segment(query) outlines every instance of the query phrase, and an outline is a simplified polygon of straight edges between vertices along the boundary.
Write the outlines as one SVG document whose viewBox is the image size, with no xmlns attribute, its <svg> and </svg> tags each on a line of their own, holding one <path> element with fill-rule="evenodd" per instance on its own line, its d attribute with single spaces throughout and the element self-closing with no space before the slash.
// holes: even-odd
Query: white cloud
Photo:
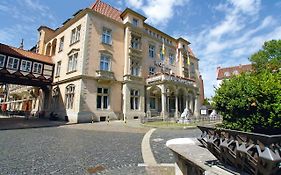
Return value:
<svg viewBox="0 0 281 175">
<path fill-rule="evenodd" d="M 190 1 L 188 0 L 141 0 L 129 0 L 127 4 L 133 8 L 134 8 L 142 10 L 148 18 L 148 22 L 154 25 L 159 25 L 163 26 L 167 24 L 168 20 L 172 18 L 176 12 L 176 7 L 182 6 Z"/>
</svg>

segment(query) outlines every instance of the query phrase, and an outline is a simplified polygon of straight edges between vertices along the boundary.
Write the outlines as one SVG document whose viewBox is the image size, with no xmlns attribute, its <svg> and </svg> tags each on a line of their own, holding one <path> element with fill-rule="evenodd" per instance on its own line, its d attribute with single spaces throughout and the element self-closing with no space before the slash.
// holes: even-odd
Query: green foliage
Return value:
<svg viewBox="0 0 281 175">
<path fill-rule="evenodd" d="M 203 105 L 207 106 L 205 105 L 211 105 L 208 98 L 205 98 L 203 102 Z"/>
<path fill-rule="evenodd" d="M 265 70 L 258 73 L 247 73 L 234 77 L 229 80 L 225 80 L 222 84 L 220 88 L 216 90 L 216 93 L 213 99 L 214 105 L 215 107 L 223 117 L 223 127 L 236 130 L 257 132 L 261 133 L 272 134 L 280 133 L 281 129 L 281 71 L 273 73 L 269 70 Z"/>
<path fill-rule="evenodd" d="M 272 41 L 265 42 L 263 46 L 262 50 L 261 50 L 254 54 L 250 57 L 250 60 L 253 64 L 257 71 L 258 72 L 259 72 L 265 69 L 274 70 L 278 70 L 281 66 L 281 40 L 270 40 Z"/>
</svg>

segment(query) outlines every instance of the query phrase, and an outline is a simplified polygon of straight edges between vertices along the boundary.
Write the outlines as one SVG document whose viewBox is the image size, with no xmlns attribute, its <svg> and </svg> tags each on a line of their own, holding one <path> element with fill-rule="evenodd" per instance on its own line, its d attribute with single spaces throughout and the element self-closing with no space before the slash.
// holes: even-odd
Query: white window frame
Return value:
<svg viewBox="0 0 281 175">
<path fill-rule="evenodd" d="M 59 77 L 60 76 L 61 66 L 62 61 L 58 61 L 56 67 L 56 75 L 55 73 L 56 77 Z"/>
<path fill-rule="evenodd" d="M 154 58 L 155 58 L 155 47 L 156 49 L 155 45 L 149 44 L 149 57 Z"/>
<path fill-rule="evenodd" d="M 131 89 L 130 92 L 130 109 L 133 110 L 140 110 L 140 91 L 135 89 Z"/>
<path fill-rule="evenodd" d="M 43 65 L 42 63 L 33 62 L 33 71 L 32 72 L 37 74 L 41 74 L 42 73 Z"/>
<path fill-rule="evenodd" d="M 149 75 L 155 75 L 156 71 L 155 73 L 156 67 L 151 67 L 153 66 L 149 67 Z"/>
<path fill-rule="evenodd" d="M 2 64 L 1 62 L 0 67 L 3 67 L 1 68 L 5 67 L 6 56 L 1 54 L 0 55 L 0 59 L 2 60 Z"/>
<path fill-rule="evenodd" d="M 100 70 L 105 71 L 110 71 L 111 69 L 111 56 L 107 54 L 102 53 L 100 57 Z M 106 67 L 107 64 L 107 69 Z"/>
<path fill-rule="evenodd" d="M 20 63 L 20 59 L 19 58 L 11 57 L 9 55 L 6 68 L 9 69 L 17 70 L 19 67 Z M 17 61 L 16 67 L 14 67 L 15 61 L 16 59 Z M 12 64 L 11 62 L 12 65 L 10 65 L 10 60 L 12 60 Z"/>
<path fill-rule="evenodd" d="M 31 72 L 32 64 L 32 62 L 27 60 L 21 60 L 21 64 L 20 69 L 21 71 L 30 72 Z M 29 69 L 27 65 L 29 64 Z"/>
<path fill-rule="evenodd" d="M 78 26 L 71 31 L 71 36 L 70 45 L 75 43 L 79 41 L 80 39 L 81 29 L 81 25 Z"/>
<path fill-rule="evenodd" d="M 71 84 L 66 87 L 65 96 L 65 105 L 66 109 L 73 109 L 74 104 L 75 92 L 75 85 L 73 84 Z"/>
<path fill-rule="evenodd" d="M 140 61 L 139 61 L 135 59 L 131 59 L 131 75 L 136 76 L 140 76 L 140 68 L 141 70 L 140 65 Z"/>
<path fill-rule="evenodd" d="M 103 29 L 102 38 L 102 43 L 110 45 L 112 45 L 112 30 L 104 27 Z"/>
<path fill-rule="evenodd" d="M 60 39 L 59 48 L 58 52 L 59 52 L 63 51 L 64 45 L 64 37 L 63 35 Z"/>
<path fill-rule="evenodd" d="M 97 93 L 96 104 L 96 108 L 100 110 L 106 110 L 110 109 L 110 103 L 109 105 L 110 99 L 109 101 L 110 95 L 110 89 L 105 87 L 97 87 Z M 97 97 L 100 97 L 100 103 L 98 100 L 99 98 Z M 99 89 L 101 89 L 101 92 L 99 92 Z M 107 93 L 104 91 L 107 90 Z M 106 103 L 106 104 L 104 103 L 105 101 Z"/>
<path fill-rule="evenodd" d="M 67 73 L 76 71 L 77 69 L 78 52 L 76 52 L 74 53 L 70 55 L 69 54 L 68 62 Z"/>
<path fill-rule="evenodd" d="M 141 46 L 141 37 L 134 35 L 132 35 L 131 38 L 131 48 L 140 50 Z"/>
</svg>

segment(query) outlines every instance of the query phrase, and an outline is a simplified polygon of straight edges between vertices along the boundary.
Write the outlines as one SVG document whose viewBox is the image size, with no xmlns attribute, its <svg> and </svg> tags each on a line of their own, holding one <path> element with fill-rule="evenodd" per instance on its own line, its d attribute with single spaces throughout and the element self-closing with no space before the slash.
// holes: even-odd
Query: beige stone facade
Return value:
<svg viewBox="0 0 281 175">
<path fill-rule="evenodd" d="M 111 119 L 131 119 L 135 118 L 161 116 L 165 118 L 170 117 L 178 117 L 187 106 L 194 115 L 198 115 L 198 110 L 200 106 L 199 98 L 200 94 L 200 87 L 201 78 L 199 74 L 198 61 L 189 46 L 189 42 L 182 38 L 176 39 L 145 23 L 146 18 L 130 9 L 126 9 L 122 12 L 98 0 L 94 5 L 78 12 L 58 29 L 54 30 L 44 26 L 39 28 L 39 38 L 37 50 L 38 53 L 51 56 L 55 65 L 54 80 L 52 90 L 52 102 L 48 105 L 48 110 L 56 113 L 63 119 L 66 115 L 71 122 L 80 122 L 97 121 Z"/>
</svg>

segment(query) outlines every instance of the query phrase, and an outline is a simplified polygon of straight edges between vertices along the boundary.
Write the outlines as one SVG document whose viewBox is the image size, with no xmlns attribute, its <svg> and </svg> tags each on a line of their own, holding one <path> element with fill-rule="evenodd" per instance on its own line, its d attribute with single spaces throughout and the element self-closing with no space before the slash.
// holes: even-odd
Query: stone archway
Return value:
<svg viewBox="0 0 281 175">
<path fill-rule="evenodd" d="M 151 117 L 160 116 L 161 110 L 162 112 L 161 99 L 161 89 L 157 86 L 153 86 L 148 88 L 147 89 L 147 98 L 146 96 L 147 104 L 147 111 L 146 109 L 147 114 Z"/>
</svg>

